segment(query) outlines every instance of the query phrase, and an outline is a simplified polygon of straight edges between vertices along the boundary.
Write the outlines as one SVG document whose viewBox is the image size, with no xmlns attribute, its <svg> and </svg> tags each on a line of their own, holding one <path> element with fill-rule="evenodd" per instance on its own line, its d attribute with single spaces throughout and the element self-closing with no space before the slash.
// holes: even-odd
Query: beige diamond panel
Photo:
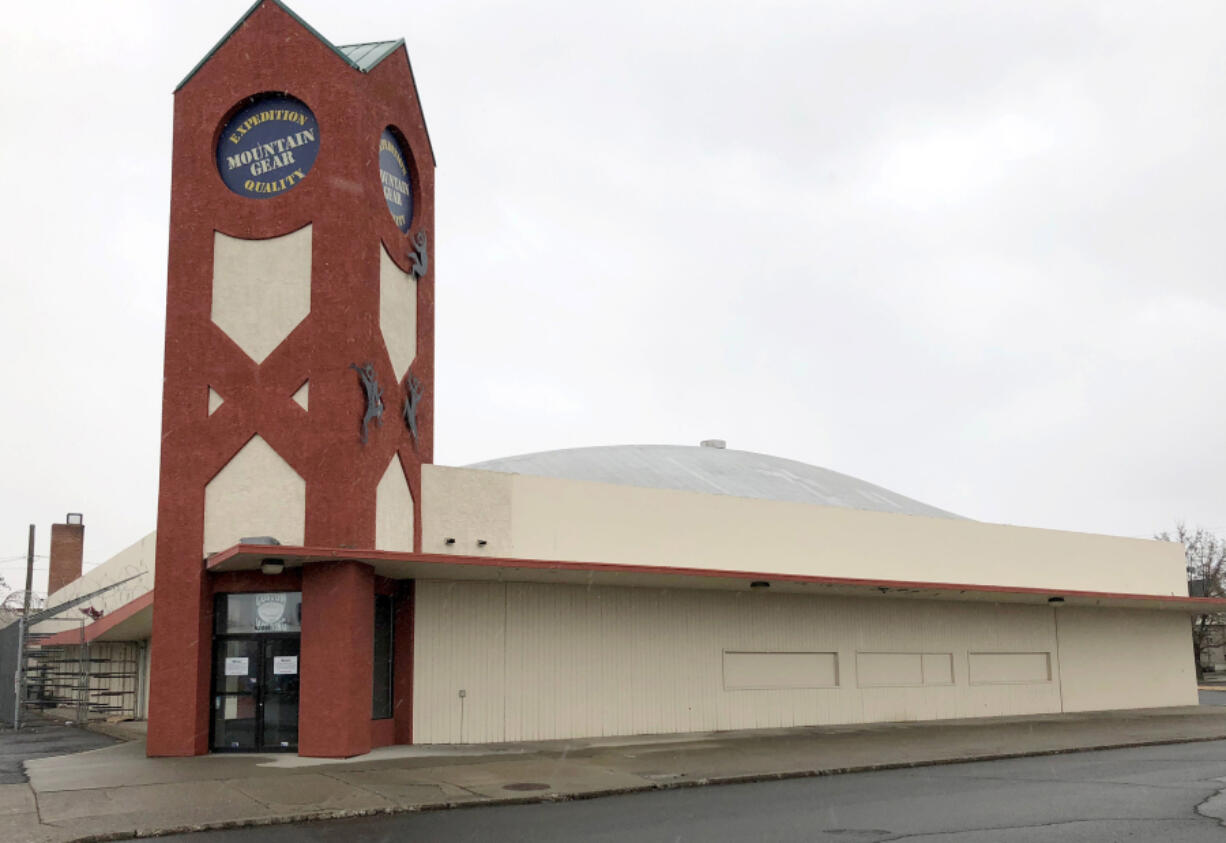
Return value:
<svg viewBox="0 0 1226 843">
<path fill-rule="evenodd" d="M 413 500 L 399 455 L 394 454 L 376 489 L 376 528 L 375 549 L 382 550 L 411 552 L 413 548 L 414 521 Z"/>
<path fill-rule="evenodd" d="M 311 225 L 290 234 L 262 240 L 244 240 L 214 232 L 213 288 L 211 318 L 254 361 L 261 363 L 310 312 L 311 244 Z"/>
<path fill-rule="evenodd" d="M 305 481 L 262 437 L 255 435 L 205 487 L 204 554 L 219 552 L 237 544 L 242 537 L 271 536 L 282 544 L 300 546 L 304 540 L 305 510 Z"/>
<path fill-rule="evenodd" d="M 417 282 L 413 276 L 400 270 L 384 249 L 380 246 L 380 326 L 389 355 L 398 380 L 403 380 L 416 356 L 417 337 L 416 324 Z"/>
</svg>

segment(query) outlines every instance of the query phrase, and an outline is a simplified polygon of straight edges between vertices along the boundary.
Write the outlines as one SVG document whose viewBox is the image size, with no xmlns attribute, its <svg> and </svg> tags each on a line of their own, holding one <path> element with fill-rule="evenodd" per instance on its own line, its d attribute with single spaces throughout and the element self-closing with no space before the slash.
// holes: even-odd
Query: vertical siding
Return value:
<svg viewBox="0 0 1226 843">
<path fill-rule="evenodd" d="M 435 581 L 418 583 L 414 715 L 416 741 L 424 743 L 524 740 L 1061 712 L 1060 663 L 1053 610 L 1049 607 L 876 598 L 831 598 L 793 594 Z M 724 650 L 762 652 L 837 652 L 838 687 L 725 690 L 722 675 Z M 953 685 L 859 687 L 855 671 L 858 652 L 952 654 Z M 1051 681 L 1008 685 L 969 685 L 968 652 L 1050 653 Z M 1146 648 L 1133 671 L 1150 669 L 1149 662 L 1183 655 L 1183 641 L 1171 636 Z M 464 732 L 460 734 L 457 688 L 468 688 Z M 1081 630 L 1062 631 L 1062 638 L 1082 636 Z"/>
<path fill-rule="evenodd" d="M 505 701 L 504 660 L 506 588 L 500 583 L 421 581 L 416 584 L 414 654 L 414 736 L 419 743 L 476 743 L 504 741 L 504 707 Z M 463 700 L 458 696 L 461 689 L 467 693 Z"/>
</svg>

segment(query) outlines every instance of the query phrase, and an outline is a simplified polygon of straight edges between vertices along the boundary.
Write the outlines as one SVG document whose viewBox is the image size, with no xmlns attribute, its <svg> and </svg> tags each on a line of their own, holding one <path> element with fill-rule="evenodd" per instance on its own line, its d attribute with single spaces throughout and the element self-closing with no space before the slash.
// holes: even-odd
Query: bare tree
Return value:
<svg viewBox="0 0 1226 843">
<path fill-rule="evenodd" d="M 1154 536 L 1157 540 L 1179 542 L 1184 545 L 1189 592 L 1194 596 L 1219 597 L 1226 596 L 1226 542 L 1204 527 L 1188 528 L 1184 523 L 1178 522 L 1174 534 L 1165 531 Z M 1193 621 L 1193 644 L 1196 670 L 1198 679 L 1203 675 L 1202 652 L 1210 645 L 1221 642 L 1223 619 L 1219 614 L 1197 616 Z"/>
</svg>

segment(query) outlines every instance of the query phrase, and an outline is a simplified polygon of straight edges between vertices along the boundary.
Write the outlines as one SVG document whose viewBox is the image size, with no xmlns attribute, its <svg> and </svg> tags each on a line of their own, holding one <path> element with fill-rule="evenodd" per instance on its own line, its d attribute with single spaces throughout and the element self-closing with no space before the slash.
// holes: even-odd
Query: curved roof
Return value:
<svg viewBox="0 0 1226 843">
<path fill-rule="evenodd" d="M 955 515 L 851 476 L 804 463 L 763 454 L 715 447 L 662 445 L 623 445 L 567 449 L 512 456 L 471 464 L 468 468 L 490 471 L 644 487 L 708 493 L 933 517 L 962 518 Z"/>
</svg>

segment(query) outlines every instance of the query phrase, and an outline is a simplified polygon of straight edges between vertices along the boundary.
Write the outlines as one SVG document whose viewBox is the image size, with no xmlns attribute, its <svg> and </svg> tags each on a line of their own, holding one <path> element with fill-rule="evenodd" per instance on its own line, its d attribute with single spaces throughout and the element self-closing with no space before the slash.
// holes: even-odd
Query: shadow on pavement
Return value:
<svg viewBox="0 0 1226 843">
<path fill-rule="evenodd" d="M 0 728 L 0 785 L 28 782 L 23 766 L 25 760 L 77 753 L 112 745 L 120 741 L 57 721 L 33 716 L 20 730 L 14 731 L 11 726 Z"/>
</svg>

